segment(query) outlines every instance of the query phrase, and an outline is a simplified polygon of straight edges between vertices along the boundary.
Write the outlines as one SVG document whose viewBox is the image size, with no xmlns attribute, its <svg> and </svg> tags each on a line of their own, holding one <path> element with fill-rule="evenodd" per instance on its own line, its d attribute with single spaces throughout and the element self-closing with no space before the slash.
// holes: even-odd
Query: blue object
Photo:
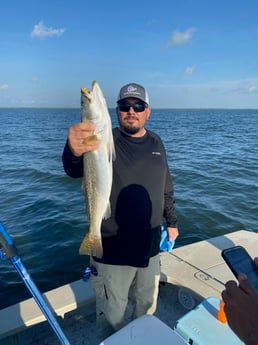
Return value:
<svg viewBox="0 0 258 345">
<path fill-rule="evenodd" d="M 168 233 L 166 227 L 162 226 L 161 229 L 161 238 L 160 247 L 160 251 L 172 252 L 173 246 L 174 248 L 175 240 L 169 241 L 168 238 Z"/>
<path fill-rule="evenodd" d="M 37 288 L 16 252 L 16 249 L 14 243 L 7 232 L 2 224 L 0 222 L 0 250 L 1 256 L 0 254 L 1 259 L 4 258 L 10 259 L 10 260 L 20 275 L 26 286 L 29 290 L 46 318 L 62 344 L 65 345 L 70 345 L 70 343 L 63 332 L 59 325 L 50 308 L 50 307 Z"/>
<path fill-rule="evenodd" d="M 17 255 L 17 252 L 14 243 L 7 232 L 2 224 L 0 222 L 0 254 L 1 260 L 11 259 L 13 257 Z"/>
<path fill-rule="evenodd" d="M 87 267 L 86 268 L 84 274 L 82 280 L 83 278 L 83 281 L 87 282 L 89 279 L 91 274 L 94 274 L 92 275 L 97 276 L 98 274 L 97 269 L 93 266 L 89 266 Z"/>
</svg>

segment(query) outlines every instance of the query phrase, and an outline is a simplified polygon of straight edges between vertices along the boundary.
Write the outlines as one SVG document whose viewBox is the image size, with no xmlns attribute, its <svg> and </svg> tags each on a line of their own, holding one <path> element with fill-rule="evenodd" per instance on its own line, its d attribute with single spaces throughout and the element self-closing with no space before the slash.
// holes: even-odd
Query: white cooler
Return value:
<svg viewBox="0 0 258 345">
<path fill-rule="evenodd" d="M 175 332 L 168 326 L 156 317 L 151 315 L 144 315 L 135 320 L 131 322 L 123 328 L 100 343 L 100 345 L 184 345 L 188 344 L 185 340 Z"/>
</svg>

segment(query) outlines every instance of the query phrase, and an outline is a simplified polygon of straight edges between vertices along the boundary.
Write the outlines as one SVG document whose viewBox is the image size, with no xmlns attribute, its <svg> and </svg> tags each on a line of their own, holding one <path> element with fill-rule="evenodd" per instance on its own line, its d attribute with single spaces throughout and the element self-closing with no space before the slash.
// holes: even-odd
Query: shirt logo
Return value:
<svg viewBox="0 0 258 345">
<path fill-rule="evenodd" d="M 152 154 L 153 155 L 162 155 L 160 154 L 162 153 L 158 152 L 153 151 Z"/>
</svg>

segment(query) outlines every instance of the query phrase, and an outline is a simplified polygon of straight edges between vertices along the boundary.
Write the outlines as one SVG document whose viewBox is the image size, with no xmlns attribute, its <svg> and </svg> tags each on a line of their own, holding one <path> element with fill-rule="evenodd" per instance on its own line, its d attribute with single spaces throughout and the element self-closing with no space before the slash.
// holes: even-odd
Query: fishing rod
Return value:
<svg viewBox="0 0 258 345">
<path fill-rule="evenodd" d="M 24 282 L 26 286 L 31 293 L 39 307 L 49 323 L 59 339 L 62 345 L 70 345 L 70 343 L 63 332 L 58 323 L 51 310 L 50 306 L 44 298 L 34 283 L 32 279 L 23 264 L 20 258 L 17 253 L 17 250 L 13 241 L 2 224 L 0 222 L 0 259 L 3 261 L 9 259 L 14 266 Z"/>
</svg>

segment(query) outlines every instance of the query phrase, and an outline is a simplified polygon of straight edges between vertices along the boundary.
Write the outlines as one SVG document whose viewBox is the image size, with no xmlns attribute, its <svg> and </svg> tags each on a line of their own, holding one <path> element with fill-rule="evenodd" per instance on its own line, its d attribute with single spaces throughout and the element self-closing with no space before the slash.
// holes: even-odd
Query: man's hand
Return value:
<svg viewBox="0 0 258 345">
<path fill-rule="evenodd" d="M 169 241 L 176 240 L 176 239 L 179 235 L 179 233 L 178 228 L 167 227 L 168 237 L 168 239 Z"/>
<path fill-rule="evenodd" d="M 79 157 L 80 156 L 87 152 L 97 150 L 99 145 L 99 141 L 97 138 L 94 134 L 94 130 L 95 128 L 93 124 L 85 122 L 81 122 L 76 124 L 69 128 L 68 135 L 68 143 L 71 150 L 74 155 Z"/>
<path fill-rule="evenodd" d="M 239 337 L 246 345 L 257 345 L 258 343 L 258 293 L 250 283 L 247 279 L 246 275 L 241 273 L 238 277 L 239 285 L 234 281 L 228 281 L 225 286 L 225 289 L 222 293 L 222 297 L 225 303 L 224 309 L 227 319 L 228 323 L 231 328 Z M 256 258 L 255 262 L 258 267 L 258 261 Z"/>
</svg>

